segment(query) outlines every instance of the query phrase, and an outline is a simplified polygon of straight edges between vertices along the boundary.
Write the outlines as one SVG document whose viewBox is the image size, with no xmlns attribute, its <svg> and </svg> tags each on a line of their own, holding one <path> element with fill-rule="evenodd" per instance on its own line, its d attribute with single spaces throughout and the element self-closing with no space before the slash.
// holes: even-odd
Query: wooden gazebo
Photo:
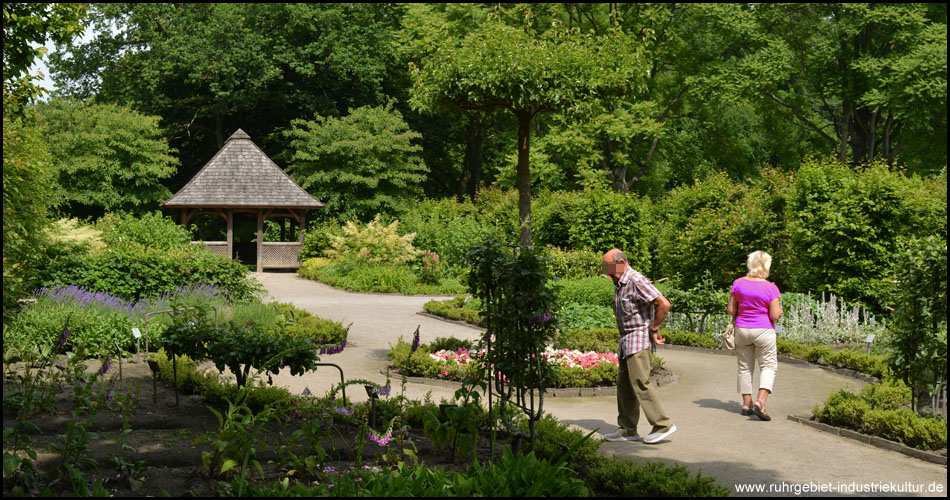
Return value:
<svg viewBox="0 0 950 500">
<path fill-rule="evenodd" d="M 235 258 L 234 225 L 234 213 L 253 213 L 257 215 L 256 260 L 257 273 L 266 268 L 299 268 L 301 264 L 300 251 L 303 244 L 307 210 L 323 208 L 323 204 L 301 188 L 259 148 L 253 143 L 245 132 L 238 129 L 226 142 L 221 150 L 177 193 L 161 206 L 181 209 L 181 223 L 187 228 L 190 220 L 197 215 L 209 214 L 221 216 L 227 223 L 227 240 L 198 242 L 214 253 Z M 284 218 L 296 222 L 300 241 L 286 242 L 264 242 L 264 220 L 270 218 Z"/>
</svg>

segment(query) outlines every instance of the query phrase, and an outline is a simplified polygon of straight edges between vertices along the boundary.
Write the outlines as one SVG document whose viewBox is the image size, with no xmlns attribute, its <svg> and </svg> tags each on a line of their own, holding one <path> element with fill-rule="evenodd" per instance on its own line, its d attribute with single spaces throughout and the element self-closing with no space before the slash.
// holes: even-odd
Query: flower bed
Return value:
<svg viewBox="0 0 950 500">
<path fill-rule="evenodd" d="M 460 381 L 477 374 L 477 370 L 482 369 L 481 358 L 484 354 L 484 350 L 473 349 L 468 346 L 462 346 L 452 349 L 434 349 L 428 345 L 415 343 L 412 345 L 400 338 L 397 343 L 387 354 L 397 368 L 407 375 L 449 380 Z M 548 347 L 542 354 L 546 360 L 554 369 L 554 375 L 545 383 L 548 388 L 583 387 L 607 387 L 616 385 L 619 362 L 616 353 L 608 353 L 573 349 Z M 663 369 L 663 359 L 654 356 L 653 375 Z M 447 342 L 446 339 L 438 339 L 432 344 L 438 346 Z"/>
</svg>

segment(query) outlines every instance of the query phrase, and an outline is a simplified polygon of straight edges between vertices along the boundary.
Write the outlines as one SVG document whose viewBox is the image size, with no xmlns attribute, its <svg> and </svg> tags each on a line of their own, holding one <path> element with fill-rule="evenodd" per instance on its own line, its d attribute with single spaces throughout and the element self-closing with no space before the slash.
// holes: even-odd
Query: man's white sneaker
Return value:
<svg viewBox="0 0 950 500">
<path fill-rule="evenodd" d="M 672 425 L 669 430 L 661 433 L 659 432 L 655 432 L 647 435 L 643 440 L 644 443 L 650 444 L 658 442 L 667 437 L 677 430 L 676 425 Z"/>
<path fill-rule="evenodd" d="M 608 441 L 614 442 L 625 441 L 638 441 L 641 439 L 639 435 L 635 434 L 628 436 L 622 434 L 618 432 L 613 432 L 608 434 L 604 435 L 604 439 Z"/>
</svg>

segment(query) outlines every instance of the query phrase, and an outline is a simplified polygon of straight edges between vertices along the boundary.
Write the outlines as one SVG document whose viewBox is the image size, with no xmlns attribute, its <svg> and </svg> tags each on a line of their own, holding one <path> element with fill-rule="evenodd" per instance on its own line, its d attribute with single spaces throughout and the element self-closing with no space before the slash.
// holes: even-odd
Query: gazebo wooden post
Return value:
<svg viewBox="0 0 950 500">
<path fill-rule="evenodd" d="M 234 238 L 233 224 L 234 220 L 234 209 L 227 209 L 227 217 L 226 215 L 227 223 L 227 245 L 228 259 L 231 260 L 234 258 L 233 242 Z"/>
<path fill-rule="evenodd" d="M 264 214 L 263 209 L 258 209 L 257 214 L 258 214 L 257 225 L 257 261 L 256 268 L 258 273 L 263 272 L 263 240 L 264 236 L 263 227 Z"/>
<path fill-rule="evenodd" d="M 298 220 L 298 225 L 299 241 L 302 246 L 304 243 L 304 230 L 306 223 L 306 209 L 301 210 L 301 214 Z"/>
</svg>

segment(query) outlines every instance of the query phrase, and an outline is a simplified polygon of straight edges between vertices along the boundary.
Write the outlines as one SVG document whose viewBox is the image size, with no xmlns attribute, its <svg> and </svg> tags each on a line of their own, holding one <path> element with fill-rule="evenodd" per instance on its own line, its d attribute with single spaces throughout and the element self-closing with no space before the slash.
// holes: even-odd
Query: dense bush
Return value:
<svg viewBox="0 0 950 500">
<path fill-rule="evenodd" d="M 103 291 L 133 301 L 140 298 L 153 297 L 172 291 L 181 286 L 208 284 L 219 288 L 232 300 L 247 300 L 256 297 L 262 289 L 260 284 L 248 277 L 246 268 L 239 263 L 213 254 L 196 246 L 186 245 L 168 249 L 146 247 L 136 244 L 128 244 L 116 247 L 110 247 L 97 255 L 76 255 L 65 258 L 53 264 L 47 279 L 43 281 L 43 286 L 58 286 L 75 285 L 98 291 Z"/>
<path fill-rule="evenodd" d="M 440 200 L 422 200 L 407 207 L 400 226 L 401 231 L 417 234 L 414 243 L 416 247 L 426 249 L 438 254 L 447 273 L 460 278 L 467 270 L 467 254 L 471 247 L 492 233 L 494 229 L 479 215 L 475 206 L 469 202 L 458 202 L 453 199 L 447 198 Z"/>
<path fill-rule="evenodd" d="M 820 409 L 817 404 L 813 410 L 814 418 L 821 422 L 849 428 L 870 434 L 901 442 L 909 446 L 925 449 L 936 449 L 945 448 L 947 444 L 947 425 L 945 420 L 932 417 L 923 417 L 905 406 L 910 402 L 910 390 L 902 384 L 896 385 L 867 385 L 857 394 L 842 390 L 831 395 Z"/>
<path fill-rule="evenodd" d="M 609 353 L 617 351 L 620 335 L 616 327 L 612 328 L 588 329 L 571 329 L 559 331 L 553 343 L 554 349 L 574 349 L 582 351 L 589 351 Z"/>
<path fill-rule="evenodd" d="M 906 176 L 882 163 L 876 163 L 856 169 L 832 160 L 804 162 L 796 174 L 789 191 L 785 217 L 789 235 L 789 249 L 787 262 L 779 260 L 774 263 L 788 268 L 789 288 L 796 291 L 833 292 L 849 300 L 857 300 L 879 312 L 883 310 L 882 300 L 889 289 L 889 268 L 901 237 L 940 234 L 946 239 L 946 179 L 924 179 L 913 176 Z"/>
<path fill-rule="evenodd" d="M 615 287 L 613 283 L 610 279 L 599 276 L 592 276 L 586 278 L 565 280 L 559 280 L 557 283 L 559 287 L 559 292 L 561 303 L 576 303 L 600 306 L 611 307 L 614 299 Z"/>
<path fill-rule="evenodd" d="M 310 315 L 309 315 L 304 317 L 296 316 L 296 320 L 295 324 L 287 326 L 285 334 L 292 337 L 298 337 L 305 338 L 316 344 L 340 344 L 347 335 L 348 327 L 343 327 L 342 323 Z"/>
<path fill-rule="evenodd" d="M 624 496 L 649 497 L 728 497 L 729 490 L 714 483 L 715 479 L 697 474 L 692 477 L 685 467 L 648 462 L 644 465 L 638 465 L 631 460 L 604 456 L 597 453 L 602 441 L 598 439 L 583 439 L 586 433 L 569 427 L 550 416 L 546 416 L 537 423 L 538 437 L 534 450 L 538 456 L 552 460 L 560 459 L 571 446 L 577 445 L 569 460 L 574 463 L 585 478 L 588 487 L 595 491 Z"/>
<path fill-rule="evenodd" d="M 474 307 L 473 303 L 475 299 L 467 301 L 464 296 L 458 296 L 453 299 L 439 301 L 435 300 L 427 302 L 423 307 L 427 313 L 453 320 L 463 321 L 480 326 L 485 326 L 479 310 Z"/>
<path fill-rule="evenodd" d="M 631 193 L 622 194 L 611 191 L 592 190 L 585 192 L 581 200 L 577 205 L 569 225 L 569 244 L 571 249 L 593 251 L 601 255 L 613 248 L 618 248 L 627 254 L 630 265 L 642 273 L 651 273 L 648 245 L 648 214 L 645 203 Z"/>
<path fill-rule="evenodd" d="M 616 319 L 612 307 L 575 303 L 566 303 L 558 312 L 558 319 L 560 320 L 562 329 L 592 329 L 616 327 Z"/>
<path fill-rule="evenodd" d="M 180 224 L 156 211 L 139 216 L 125 213 L 107 213 L 95 223 L 95 228 L 101 232 L 104 243 L 110 247 L 116 247 L 133 244 L 167 250 L 190 244 L 191 236 Z"/>
<path fill-rule="evenodd" d="M 734 279 L 747 273 L 746 260 L 748 254 L 756 250 L 766 251 L 773 256 L 773 280 L 782 283 L 785 266 L 782 249 L 784 230 L 782 215 L 783 199 L 787 179 L 777 170 L 765 169 L 760 179 L 750 184 L 736 184 L 723 173 L 714 174 L 692 185 L 677 187 L 663 200 L 654 204 L 655 246 L 651 250 L 653 261 L 653 273 L 658 276 L 682 276 L 681 289 L 689 289 L 701 283 L 707 271 L 711 273 L 712 284 L 719 289 L 728 291 Z"/>
<path fill-rule="evenodd" d="M 560 279 L 570 280 L 571 279 L 585 279 L 594 276 L 600 276 L 602 272 L 602 264 L 603 254 L 588 250 L 562 250 L 559 248 L 548 249 L 548 254 L 551 259 L 549 263 L 549 268 L 552 275 Z"/>
</svg>

